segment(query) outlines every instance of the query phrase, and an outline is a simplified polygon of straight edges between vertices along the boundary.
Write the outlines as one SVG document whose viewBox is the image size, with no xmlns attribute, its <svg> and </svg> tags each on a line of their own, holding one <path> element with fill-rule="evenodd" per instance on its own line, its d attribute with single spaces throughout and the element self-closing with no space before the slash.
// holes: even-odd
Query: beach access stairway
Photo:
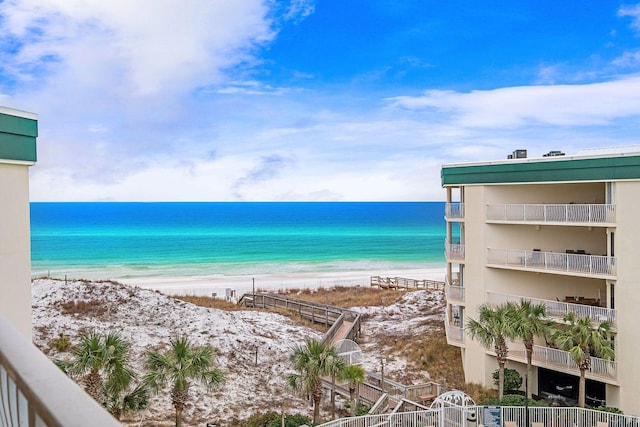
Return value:
<svg viewBox="0 0 640 427">
<path fill-rule="evenodd" d="M 445 283 L 440 281 L 430 280 L 420 280 L 398 277 L 393 277 L 371 276 L 370 279 L 370 285 L 379 287 L 383 289 L 391 289 L 402 290 L 417 289 L 438 290 L 443 291 L 445 287 Z"/>
<path fill-rule="evenodd" d="M 329 328 L 323 337 L 323 342 L 335 345 L 344 340 L 356 341 L 361 332 L 361 316 L 358 312 L 325 304 L 317 303 L 272 293 L 245 293 L 238 299 L 238 304 L 250 307 L 267 309 L 282 308 L 295 312 L 300 316 L 316 323 L 323 324 Z M 396 411 L 427 410 L 433 399 L 447 390 L 442 385 L 432 382 L 424 384 L 407 386 L 385 378 L 377 373 L 367 372 L 364 383 L 358 384 L 356 394 L 362 402 L 371 405 L 370 414 L 385 413 Z M 347 382 L 334 382 L 329 378 L 325 378 L 323 382 L 324 387 L 350 399 L 349 385 Z"/>
</svg>

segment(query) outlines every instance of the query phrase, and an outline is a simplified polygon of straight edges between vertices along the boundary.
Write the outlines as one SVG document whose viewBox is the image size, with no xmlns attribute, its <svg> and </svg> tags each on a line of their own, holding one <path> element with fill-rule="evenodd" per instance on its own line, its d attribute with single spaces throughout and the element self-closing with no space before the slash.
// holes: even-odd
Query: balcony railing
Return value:
<svg viewBox="0 0 640 427">
<path fill-rule="evenodd" d="M 612 204 L 491 204 L 487 206 L 487 220 L 511 222 L 573 223 L 602 224 L 611 224 L 616 222 L 616 206 Z"/>
<path fill-rule="evenodd" d="M 532 360 L 533 364 L 538 366 L 550 368 L 579 375 L 580 371 L 568 352 L 544 346 L 534 345 Z M 617 362 L 612 360 L 610 361 L 595 357 L 591 357 L 591 369 L 585 374 L 588 378 L 612 382 L 617 381 Z M 526 351 L 522 343 L 512 343 L 508 343 L 509 349 L 509 359 L 515 360 L 521 362 L 526 363 Z"/>
<path fill-rule="evenodd" d="M 602 276 L 608 278 L 614 278 L 616 275 L 616 268 L 615 257 L 586 255 L 570 253 L 562 253 L 533 251 L 514 249 L 504 249 L 488 248 L 487 263 L 496 266 L 503 266 L 516 269 L 535 270 L 537 271 L 542 270 L 554 273 L 568 273 L 572 275 Z"/>
<path fill-rule="evenodd" d="M 465 246 L 461 244 L 452 244 L 446 241 L 445 242 L 445 256 L 447 260 L 465 260 Z"/>
<path fill-rule="evenodd" d="M 455 319 L 452 318 L 449 305 L 447 305 L 445 319 L 444 323 L 445 325 L 445 331 L 448 343 L 453 343 L 464 344 L 465 340 L 465 329 L 458 324 L 454 324 Z"/>
<path fill-rule="evenodd" d="M 103 408 L 70 379 L 6 320 L 0 315 L 0 426 L 55 427 L 72 427 L 91 426 L 114 427 L 121 426 Z"/>
<path fill-rule="evenodd" d="M 465 303 L 465 291 L 464 287 L 459 286 L 445 285 L 445 294 L 448 302 L 458 302 Z"/>
<path fill-rule="evenodd" d="M 445 217 L 448 219 L 464 219 L 464 203 L 455 202 L 453 203 L 446 203 L 445 208 Z"/>
<path fill-rule="evenodd" d="M 588 317 L 596 322 L 601 322 L 605 321 L 615 323 L 616 319 L 616 310 L 607 308 L 580 304 L 569 303 L 558 301 L 549 300 L 527 297 L 489 292 L 487 294 L 487 302 L 491 304 L 501 304 L 507 302 L 512 302 L 517 303 L 523 300 L 528 300 L 535 304 L 540 304 L 545 305 L 547 316 L 562 319 L 567 313 L 574 312 L 577 318 L 584 318 Z"/>
</svg>

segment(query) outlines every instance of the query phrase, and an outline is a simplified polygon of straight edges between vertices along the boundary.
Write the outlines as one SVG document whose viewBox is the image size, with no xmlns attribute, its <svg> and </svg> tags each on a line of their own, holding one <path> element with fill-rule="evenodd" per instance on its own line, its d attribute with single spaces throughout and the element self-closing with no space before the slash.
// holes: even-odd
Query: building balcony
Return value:
<svg viewBox="0 0 640 427">
<path fill-rule="evenodd" d="M 445 219 L 448 221 L 457 221 L 464 220 L 464 203 L 456 202 L 452 203 L 445 203 Z"/>
<path fill-rule="evenodd" d="M 465 329 L 461 325 L 460 318 L 453 318 L 451 314 L 451 306 L 447 304 L 445 320 L 445 331 L 448 344 L 460 347 L 464 347 L 465 339 Z"/>
<path fill-rule="evenodd" d="M 493 222 L 514 223 L 550 224 L 571 225 L 585 225 L 614 226 L 616 221 L 616 206 L 611 204 L 489 204 L 487 207 L 487 221 Z"/>
<path fill-rule="evenodd" d="M 558 371 L 574 375 L 580 375 L 580 370 L 568 352 L 544 346 L 534 345 L 532 360 L 533 365 Z M 591 357 L 591 366 L 590 370 L 586 372 L 586 378 L 600 381 L 612 384 L 617 384 L 617 365 L 616 361 L 609 361 L 599 358 Z M 508 359 L 526 364 L 526 351 L 523 344 L 512 342 L 508 344 L 509 352 Z"/>
<path fill-rule="evenodd" d="M 465 291 L 464 287 L 460 286 L 456 286 L 445 284 L 445 292 L 446 298 L 448 303 L 465 303 Z"/>
<path fill-rule="evenodd" d="M 545 306 L 548 318 L 563 319 L 565 315 L 571 312 L 575 313 L 577 318 L 586 318 L 588 317 L 596 322 L 602 322 L 607 321 L 615 324 L 616 318 L 616 310 L 589 304 L 597 302 L 597 300 L 591 299 L 584 299 L 585 303 L 580 305 L 579 298 L 576 303 L 565 302 L 554 300 L 549 300 L 490 292 L 487 292 L 487 301 L 488 303 L 497 305 L 508 302 L 518 303 L 522 300 L 527 300 L 535 304 L 541 304 Z"/>
<path fill-rule="evenodd" d="M 93 426 L 116 427 L 121 425 L 76 384 L 70 379 L 30 342 L 7 320 L 0 315 L 0 426 L 53 427 Z"/>
<path fill-rule="evenodd" d="M 445 241 L 445 256 L 448 261 L 463 261 L 465 258 L 465 246 L 458 243 L 456 244 Z"/>
<path fill-rule="evenodd" d="M 616 266 L 615 257 L 603 256 L 596 256 L 588 254 L 532 251 L 517 249 L 504 249 L 488 248 L 487 259 L 487 266 L 491 267 L 556 274 L 607 279 L 616 279 Z"/>
</svg>

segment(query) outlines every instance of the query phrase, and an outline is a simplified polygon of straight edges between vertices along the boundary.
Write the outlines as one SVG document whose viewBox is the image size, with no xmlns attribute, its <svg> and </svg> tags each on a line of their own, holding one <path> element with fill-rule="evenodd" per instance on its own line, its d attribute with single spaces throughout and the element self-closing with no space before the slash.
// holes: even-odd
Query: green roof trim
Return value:
<svg viewBox="0 0 640 427">
<path fill-rule="evenodd" d="M 569 181 L 606 181 L 632 179 L 640 179 L 640 155 L 616 155 L 618 156 L 544 160 L 536 161 L 535 160 L 506 162 L 491 164 L 478 164 L 443 166 L 441 172 L 442 186 L 481 184 L 560 182 Z"/>
<path fill-rule="evenodd" d="M 31 162 L 36 162 L 37 158 L 36 147 L 36 138 L 38 134 L 37 120 L 10 114 L 0 113 L 0 159 Z"/>
</svg>

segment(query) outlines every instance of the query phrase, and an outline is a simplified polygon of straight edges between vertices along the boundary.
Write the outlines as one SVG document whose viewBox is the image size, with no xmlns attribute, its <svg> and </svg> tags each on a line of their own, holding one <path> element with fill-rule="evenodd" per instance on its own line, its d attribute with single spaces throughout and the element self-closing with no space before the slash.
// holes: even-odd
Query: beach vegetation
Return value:
<svg viewBox="0 0 640 427">
<path fill-rule="evenodd" d="M 342 370 L 339 375 L 339 379 L 343 381 L 347 381 L 349 386 L 349 392 L 350 398 L 349 403 L 352 410 L 352 415 L 357 415 L 355 414 L 359 401 L 359 397 L 355 393 L 358 388 L 358 385 L 364 382 L 366 375 L 365 369 L 358 365 L 347 365 Z"/>
<path fill-rule="evenodd" d="M 611 341 L 611 335 L 612 323 L 606 321 L 595 324 L 590 317 L 577 318 L 574 312 L 570 312 L 565 315 L 563 319 L 566 324 L 564 328 L 554 330 L 551 334 L 551 339 L 560 349 L 568 352 L 570 357 L 578 367 L 580 372 L 578 399 L 578 406 L 584 408 L 585 406 L 585 390 L 586 382 L 585 375 L 591 366 L 591 355 L 607 360 L 613 359 L 615 353 Z"/>
<path fill-rule="evenodd" d="M 510 391 L 517 390 L 521 387 L 523 379 L 521 375 L 517 371 L 513 369 L 505 368 L 504 373 L 504 391 Z M 499 370 L 496 369 L 493 373 L 492 376 L 494 383 L 494 385 L 498 386 L 499 376 Z"/>
<path fill-rule="evenodd" d="M 235 420 L 230 424 L 234 427 L 280 427 L 283 425 L 286 427 L 297 427 L 303 425 L 309 425 L 312 421 L 310 417 L 300 414 L 289 414 L 279 413 L 275 411 L 269 411 L 265 413 L 254 414 L 244 420 Z"/>
<path fill-rule="evenodd" d="M 485 348 L 490 349 L 493 347 L 499 367 L 498 392 L 498 399 L 502 400 L 504 393 L 504 369 L 507 361 L 508 353 L 507 339 L 513 339 L 516 335 L 513 318 L 515 311 L 513 303 L 505 303 L 498 306 L 494 306 L 487 304 L 483 304 L 478 307 L 479 316 L 478 320 L 470 319 L 467 323 L 467 330 L 472 339 L 477 339 Z"/>
<path fill-rule="evenodd" d="M 293 368 L 297 372 L 288 374 L 286 380 L 288 385 L 294 390 L 305 396 L 310 396 L 313 403 L 313 425 L 318 423 L 320 407 L 323 393 L 323 388 L 322 381 L 323 377 L 336 373 L 336 364 L 341 362 L 341 358 L 337 355 L 337 349 L 333 346 L 314 339 L 307 339 L 304 344 L 300 344 L 293 347 L 289 358 Z"/>
<path fill-rule="evenodd" d="M 179 336 L 171 340 L 169 349 L 163 352 L 154 350 L 148 351 L 145 366 L 147 371 L 143 378 L 143 384 L 155 393 L 167 386 L 171 389 L 170 395 L 172 403 L 175 409 L 175 427 L 181 427 L 185 405 L 190 399 L 189 390 L 192 383 L 197 381 L 211 391 L 219 389 L 224 383 L 224 373 L 219 369 L 214 367 L 215 352 L 210 346 L 196 347 L 185 336 Z"/>
<path fill-rule="evenodd" d="M 79 379 L 87 392 L 92 398 L 108 409 L 118 420 L 124 412 L 137 410 L 145 408 L 147 404 L 147 389 L 141 385 L 135 386 L 136 374 L 130 366 L 131 343 L 124 339 L 117 333 L 108 333 L 104 334 L 93 331 L 84 334 L 81 338 L 80 344 L 73 349 L 71 361 L 58 359 L 54 362 L 66 373 L 73 378 Z"/>
<path fill-rule="evenodd" d="M 55 338 L 53 342 L 55 347 L 59 352 L 66 351 L 69 347 L 71 343 L 69 337 L 66 336 L 63 332 L 59 332 L 57 338 Z"/>
</svg>

